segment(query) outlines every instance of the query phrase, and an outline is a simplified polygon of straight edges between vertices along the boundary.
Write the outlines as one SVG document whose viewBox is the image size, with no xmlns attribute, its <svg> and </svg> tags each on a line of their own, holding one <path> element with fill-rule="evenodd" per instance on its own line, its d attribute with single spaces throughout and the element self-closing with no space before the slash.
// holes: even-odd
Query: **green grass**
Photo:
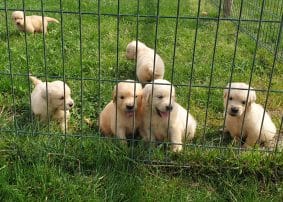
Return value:
<svg viewBox="0 0 283 202">
<path fill-rule="evenodd" d="M 120 17 L 117 23 L 118 1 L 100 0 L 100 10 L 101 16 L 97 17 L 98 7 L 97 2 L 81 2 L 82 15 L 67 12 L 77 12 L 79 8 L 78 1 L 62 1 L 62 17 L 59 12 L 60 6 L 57 0 L 44 1 L 44 9 L 46 15 L 57 18 L 62 24 L 49 24 L 49 31 L 44 41 L 41 34 L 24 34 L 17 31 L 10 18 L 13 9 L 22 9 L 22 1 L 7 1 L 7 23 L 3 2 L 0 3 L 0 62 L 0 129 L 1 133 L 0 146 L 0 200 L 15 201 L 38 200 L 125 201 L 201 201 L 205 200 L 216 201 L 231 200 L 235 201 L 280 200 L 282 196 L 282 154 L 270 155 L 256 151 L 239 153 L 232 150 L 232 144 L 229 138 L 222 140 L 220 131 L 223 123 L 223 89 L 229 80 L 234 53 L 236 26 L 228 21 L 219 21 L 215 53 L 213 57 L 217 24 L 216 20 L 200 19 L 198 25 L 194 58 L 193 52 L 197 21 L 194 19 L 180 18 L 178 24 L 175 56 L 174 49 L 176 19 L 163 17 L 175 17 L 177 12 L 177 1 L 160 0 L 160 8 L 157 35 L 157 51 L 164 60 L 166 68 L 165 79 L 172 81 L 176 88 L 178 102 L 186 108 L 190 93 L 190 112 L 198 121 L 197 137 L 192 141 L 193 145 L 219 146 L 228 147 L 228 150 L 206 149 L 199 147 L 189 147 L 181 154 L 176 156 L 161 146 L 145 148 L 141 142 L 125 148 L 112 140 L 101 139 L 96 124 L 92 128 L 83 121 L 84 117 L 90 118 L 95 123 L 102 108 L 111 100 L 112 90 L 116 80 L 135 79 L 135 63 L 125 59 L 125 46 L 138 35 L 139 39 L 151 47 L 155 47 L 156 20 L 153 16 L 157 14 L 156 1 L 144 0 L 140 1 L 139 24 L 137 32 L 137 18 L 133 15 L 137 13 L 137 1 L 120 0 Z M 34 120 L 29 105 L 30 101 L 29 97 L 32 87 L 28 79 L 29 72 L 45 80 L 65 79 L 71 88 L 76 105 L 71 114 L 70 129 L 66 135 L 61 133 L 56 122 L 45 125 Z M 274 56 L 262 46 L 255 50 L 256 43 L 248 36 L 240 31 L 234 67 L 233 81 L 242 81 L 248 83 L 252 73 L 252 86 L 258 89 L 266 90 L 269 82 Z M 267 108 L 278 129 L 283 111 L 282 93 L 272 91 L 267 104 Z M 282 63 L 276 62 L 270 90 L 283 91 L 283 68 Z M 180 16 L 193 17 L 197 16 L 197 0 L 180 2 Z M 146 166 L 139 160 L 152 160 L 158 163 L 171 162 L 181 165 L 190 165 L 186 169 L 182 167 L 165 168 L 156 166 Z M 202 1 L 200 12 L 206 11 L 209 17 L 217 18 L 217 9 L 208 1 Z M 41 1 L 25 0 L 25 9 L 37 10 L 26 14 L 41 14 Z M 264 104 L 266 92 L 257 92 L 258 103 Z M 257 56 L 251 73 L 255 51 Z M 212 87 L 209 95 L 207 86 L 211 83 Z M 191 79 L 192 87 L 190 92 L 188 86 Z M 208 118 L 204 116 L 208 109 Z"/>
<path fill-rule="evenodd" d="M 260 200 L 267 201 L 280 201 L 282 197 L 283 180 L 282 169 L 282 155 L 265 155 L 255 152 L 246 152 L 234 156 L 232 151 L 222 152 L 218 150 L 209 150 L 203 149 L 189 150 L 189 156 L 182 156 L 177 159 L 186 161 L 189 167 L 174 167 L 148 166 L 130 159 L 128 150 L 111 141 L 106 141 L 99 138 L 84 139 L 80 138 L 60 138 L 52 136 L 38 136 L 22 137 L 7 135 L 1 136 L 0 153 L 0 200 L 9 201 L 67 200 L 78 201 L 187 201 L 223 201 L 227 200 L 240 201 L 256 201 Z"/>
</svg>

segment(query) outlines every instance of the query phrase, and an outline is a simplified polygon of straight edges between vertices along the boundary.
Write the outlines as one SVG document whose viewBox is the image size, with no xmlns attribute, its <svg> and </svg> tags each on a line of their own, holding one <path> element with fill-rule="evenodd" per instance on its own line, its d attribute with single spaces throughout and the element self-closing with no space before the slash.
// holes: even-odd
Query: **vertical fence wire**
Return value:
<svg viewBox="0 0 283 202">
<path fill-rule="evenodd" d="M 120 0 L 118 0 L 117 10 L 118 14 L 117 13 L 116 36 L 116 59 L 115 76 L 115 99 L 113 96 L 113 100 L 114 98 L 116 103 L 115 106 L 115 132 L 117 139 L 116 137 L 117 142 L 120 142 L 124 141 L 126 140 L 121 140 L 119 141 L 120 135 L 120 131 L 118 131 L 118 105 L 117 103 L 119 98 L 118 95 L 118 91 L 119 73 L 119 58 L 118 54 L 119 50 L 118 49 L 119 29 L 119 25 L 120 21 L 118 19 L 118 15 L 120 11 Z"/>
<path fill-rule="evenodd" d="M 29 53 L 28 49 L 27 34 L 28 33 L 24 32 L 24 37 L 25 49 L 26 63 L 27 77 L 28 89 L 29 95 L 32 95 L 31 94 L 31 84 L 32 84 L 29 78 L 30 73 L 31 74 L 30 70 L 29 61 Z M 22 0 L 22 4 L 24 15 L 24 20 L 25 18 L 26 15 L 25 0 Z M 32 110 L 29 110 L 29 118 L 32 124 L 33 122 L 34 123 L 33 117 Z M 33 124 L 31 126 L 32 136 L 34 133 L 34 124 Z M 29 97 L 29 106 L 31 106 L 31 96 L 30 96 Z M 26 26 L 25 24 L 26 22 L 24 21 L 24 27 Z"/>
<path fill-rule="evenodd" d="M 45 96 L 46 94 L 46 100 L 50 99 L 49 98 L 48 91 L 48 73 L 46 57 L 47 56 L 46 51 L 46 43 L 44 29 L 44 11 L 43 0 L 41 0 L 40 5 L 41 3 L 41 12 L 43 24 L 42 26 L 43 28 L 42 36 L 43 50 L 43 57 L 44 75 L 46 83 L 45 82 L 46 91 Z M 51 134 L 50 129 L 51 115 L 49 111 L 50 107 L 48 102 L 46 102 L 47 104 L 46 109 L 47 107 L 47 112 L 48 130 L 48 135 L 50 136 Z"/>
<path fill-rule="evenodd" d="M 14 129 L 13 130 L 16 135 L 18 134 L 17 123 L 15 116 L 16 116 L 16 109 L 15 96 L 14 81 L 13 70 L 11 52 L 10 42 L 9 35 L 8 19 L 8 13 L 7 4 L 7 0 L 4 1 L 5 17 L 6 31 L 7 49 L 9 64 L 9 73 L 11 86 L 12 102 L 12 110 L 13 116 L 12 114 L 13 121 L 13 125 Z"/>
<path fill-rule="evenodd" d="M 66 101 L 65 97 L 66 93 L 65 85 L 66 81 L 65 74 L 65 54 L 64 47 L 65 49 L 64 38 L 64 29 L 63 12 L 63 5 L 62 0 L 60 0 L 60 27 L 61 37 L 60 35 L 61 43 L 61 53 L 62 65 L 63 83 L 64 87 L 63 85 L 64 104 L 64 142 L 63 153 L 65 156 L 66 152 L 67 138 L 66 121 L 67 117 L 66 110 Z"/>
<path fill-rule="evenodd" d="M 158 31 L 159 19 L 159 18 L 160 0 L 157 0 L 156 8 L 156 12 L 155 21 L 156 19 L 155 28 L 155 36 L 154 34 L 155 39 L 154 44 L 154 51 L 153 68 L 153 79 L 155 75 L 156 56 L 157 42 Z M 150 123 L 149 128 L 150 138 L 150 142 L 151 144 L 152 135 L 153 137 L 152 130 L 152 119 L 153 111 L 152 106 L 153 100 L 153 96 L 151 96 L 150 101 Z M 150 146 L 148 150 L 149 156 L 149 161 L 151 160 L 152 150 L 152 146 L 150 143 Z M 151 95 L 153 95 L 154 91 L 154 86 L 155 84 L 153 80 L 152 82 L 152 86 Z M 154 142 L 153 144 L 155 144 Z"/>
<path fill-rule="evenodd" d="M 283 22 L 283 15 L 281 19 L 281 24 L 280 24 L 278 36 L 276 45 L 275 50 L 273 61 L 273 62 L 269 78 L 269 80 L 267 92 L 264 105 L 264 110 L 259 133 L 259 137 L 258 140 L 259 140 L 262 134 L 261 133 L 264 121 L 264 118 L 266 114 L 266 110 L 269 97 L 270 93 L 270 91 L 272 84 L 272 80 L 276 64 L 278 51 L 279 46 L 281 39 L 282 30 Z"/>
<path fill-rule="evenodd" d="M 140 7 L 140 0 L 138 0 L 137 3 L 136 18 L 136 31 L 135 36 L 136 40 L 135 57 L 136 58 L 134 66 L 135 70 L 135 80 L 137 80 L 136 71 L 137 73 L 137 63 L 138 47 L 139 31 L 139 23 Z M 131 157 L 134 158 L 135 158 L 134 153 L 134 143 L 131 148 Z M 132 137 L 133 139 L 134 137 L 134 133 Z"/>
<path fill-rule="evenodd" d="M 220 0 L 219 3 L 219 5 L 217 17 L 217 22 L 215 35 L 215 39 L 214 43 L 212 59 L 211 64 L 210 79 L 209 77 L 208 93 L 206 103 L 205 121 L 204 122 L 203 138 L 203 142 L 205 145 L 206 139 L 206 130 L 207 126 L 208 112 L 210 100 L 211 92 L 211 87 L 213 78 L 213 74 L 215 65 L 215 60 L 216 50 L 218 39 L 219 27 L 220 23 L 221 7 L 222 0 Z"/>
<path fill-rule="evenodd" d="M 239 152 L 241 148 L 241 143 L 243 140 L 244 134 L 243 132 L 244 124 L 247 112 L 247 106 L 250 93 L 251 89 L 251 85 L 253 77 L 255 66 L 256 61 L 256 57 L 259 45 L 260 37 L 260 33 L 262 25 L 263 12 L 264 10 L 265 0 L 262 1 L 262 2 L 260 14 L 260 18 L 259 21 L 257 34 L 255 47 L 254 51 L 252 64 L 249 81 L 248 83 L 249 87 L 248 86 L 248 91 L 245 103 L 245 108 L 243 118 L 241 125 L 240 139 L 239 146 Z"/>
<path fill-rule="evenodd" d="M 188 115 L 190 107 L 191 101 L 190 103 L 191 97 L 192 88 L 194 71 L 195 64 L 196 50 L 196 46 L 198 37 L 198 33 L 200 17 L 201 0 L 198 1 L 197 11 L 196 26 L 194 36 L 193 44 L 192 57 L 192 61 L 190 77 L 189 84 L 188 102 L 187 111 L 188 111 L 187 113 Z M 187 126 L 187 123 L 186 124 Z"/>
<path fill-rule="evenodd" d="M 97 2 L 97 30 L 98 34 L 97 38 L 98 52 L 97 56 L 98 64 L 98 82 L 99 80 L 98 91 L 99 95 L 97 96 L 99 97 L 98 100 L 99 100 L 98 107 L 99 111 L 101 111 L 101 79 L 101 40 L 100 42 L 101 36 L 101 14 L 100 10 L 101 10 L 100 0 L 98 1 Z M 99 135 L 101 135 L 101 132 L 99 128 Z"/>
<path fill-rule="evenodd" d="M 84 111 L 83 110 L 84 106 L 83 101 L 83 89 L 84 91 L 83 84 L 83 61 L 82 63 L 83 58 L 82 53 L 83 55 L 82 44 L 82 19 L 81 4 L 81 0 L 78 0 L 79 18 L 79 51 L 80 69 L 80 106 L 81 104 L 80 111 L 80 134 L 78 135 L 82 136 L 83 134 L 83 115 Z"/>
<path fill-rule="evenodd" d="M 240 29 L 242 16 L 243 5 L 243 1 L 245 0 L 241 0 L 241 2 L 239 14 L 237 28 L 235 39 L 234 47 L 233 56 L 231 67 L 231 72 L 229 78 L 229 86 L 228 91 L 227 98 L 231 97 L 230 96 L 231 85 L 234 72 L 235 68 L 235 63 L 237 52 L 239 36 Z M 219 146 L 224 138 L 225 128 L 226 119 L 227 115 L 227 108 L 224 112 L 224 117 L 222 129 L 222 135 L 220 139 Z M 227 99 L 226 103 L 225 104 L 227 107 L 229 100 L 230 99 Z"/>
<path fill-rule="evenodd" d="M 283 126 L 283 115 L 281 118 L 280 126 L 278 132 L 278 136 L 276 142 L 275 150 L 274 154 L 277 154 L 279 150 L 279 147 L 283 145 L 279 145 L 279 144 L 281 141 L 282 136 L 283 132 L 282 130 Z M 281 144 L 283 144 L 282 142 Z"/>
<path fill-rule="evenodd" d="M 177 42 L 177 37 L 179 21 L 180 7 L 180 0 L 178 0 L 177 3 L 177 7 L 175 23 L 174 38 L 173 56 L 172 57 L 172 66 L 170 80 L 171 80 L 170 91 L 170 95 L 169 106 L 171 106 L 173 101 L 172 100 L 172 93 L 174 86 L 173 88 L 174 83 L 175 61 L 176 52 Z M 168 143 L 170 140 L 170 136 L 174 134 L 170 134 L 169 130 L 170 126 L 171 112 L 170 110 L 169 114 L 167 126 L 167 135 Z M 167 149 L 165 154 L 165 158 L 168 162 L 168 159 L 169 161 L 168 154 L 169 149 Z M 169 146 L 180 146 L 178 145 L 173 145 L 176 144 L 180 144 L 178 143 L 173 143 Z"/>
</svg>

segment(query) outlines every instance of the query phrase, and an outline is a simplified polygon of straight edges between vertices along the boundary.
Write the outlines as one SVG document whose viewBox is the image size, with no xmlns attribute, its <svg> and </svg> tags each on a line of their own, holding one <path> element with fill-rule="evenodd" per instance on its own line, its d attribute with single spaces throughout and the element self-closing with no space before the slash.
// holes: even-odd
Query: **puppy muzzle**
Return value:
<svg viewBox="0 0 283 202">
<path fill-rule="evenodd" d="M 170 113 L 171 112 L 173 108 L 172 105 L 168 105 L 167 107 L 166 105 L 165 111 L 163 111 L 159 110 L 156 106 L 156 111 L 158 115 L 162 118 L 168 118 Z"/>
<path fill-rule="evenodd" d="M 239 116 L 240 115 L 239 110 L 239 109 L 235 107 L 231 107 L 231 109 L 229 111 L 229 115 L 232 116 Z"/>
</svg>

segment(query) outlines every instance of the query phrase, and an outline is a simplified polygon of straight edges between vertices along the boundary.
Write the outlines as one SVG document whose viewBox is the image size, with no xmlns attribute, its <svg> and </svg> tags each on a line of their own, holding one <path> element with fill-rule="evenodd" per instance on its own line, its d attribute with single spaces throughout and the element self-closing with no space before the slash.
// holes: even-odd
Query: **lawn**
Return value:
<svg viewBox="0 0 283 202">
<path fill-rule="evenodd" d="M 232 151 L 237 145 L 233 145 L 230 138 L 224 138 L 220 130 L 223 126 L 223 89 L 230 80 L 250 83 L 257 91 L 257 103 L 265 104 L 268 86 L 271 86 L 266 107 L 279 131 L 283 109 L 283 66 L 281 62 L 274 62 L 274 55 L 243 32 L 237 32 L 237 25 L 227 20 L 217 20 L 219 10 L 209 0 L 201 1 L 199 9 L 197 0 L 187 1 L 179 1 L 160 0 L 157 10 L 157 0 L 130 1 L 126 0 L 116 1 L 112 0 L 90 1 L 40 1 L 24 0 L 24 7 L 28 15 L 36 14 L 41 15 L 43 10 L 45 15 L 58 19 L 61 24 L 49 23 L 47 36 L 21 33 L 17 30 L 11 19 L 11 11 L 23 9 L 23 1 L 12 0 L 0 2 L 0 76 L 0 199 L 9 201 L 42 200 L 123 201 L 159 201 L 248 200 L 268 200 L 272 197 L 275 201 L 282 199 L 282 153 L 271 155 L 259 151 L 249 152 Z M 126 148 L 116 141 L 102 138 L 96 124 L 99 113 L 112 98 L 112 90 L 116 82 L 125 79 L 135 79 L 135 62 L 126 60 L 125 53 L 126 45 L 136 38 L 155 49 L 165 62 L 165 78 L 173 83 L 176 88 L 177 100 L 182 106 L 189 109 L 198 122 L 197 136 L 180 155 L 174 155 L 164 146 L 145 148 L 142 142 L 133 142 Z M 29 73 L 48 81 L 59 79 L 66 81 L 72 90 L 72 96 L 76 104 L 71 113 L 70 128 L 67 134 L 63 134 L 56 123 L 43 124 L 35 121 L 30 108 L 30 94 L 33 87 L 28 78 Z M 279 24 L 273 24 L 273 41 L 277 41 Z M 243 26 L 250 24 L 255 27 L 256 22 L 244 21 Z M 90 126 L 84 119 L 89 118 L 94 124 Z M 157 166 L 164 163 L 172 165 L 168 167 Z M 219 149 L 214 147 L 224 147 L 229 149 Z M 264 33 L 259 37 L 267 37 Z"/>
</svg>

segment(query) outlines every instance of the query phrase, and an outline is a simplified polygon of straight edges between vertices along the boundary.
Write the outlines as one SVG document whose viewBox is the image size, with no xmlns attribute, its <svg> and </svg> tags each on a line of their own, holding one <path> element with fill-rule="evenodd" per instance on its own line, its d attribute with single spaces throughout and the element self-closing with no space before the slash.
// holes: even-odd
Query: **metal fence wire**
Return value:
<svg viewBox="0 0 283 202">
<path fill-rule="evenodd" d="M 120 93 L 118 85 L 121 81 L 134 85 L 134 98 L 139 87 L 136 68 L 139 64 L 137 60 L 129 61 L 126 57 L 126 45 L 134 40 L 139 40 L 154 50 L 153 68 L 155 73 L 157 53 L 163 59 L 165 66 L 164 78 L 170 82 L 169 100 L 170 104 L 177 102 L 187 110 L 186 119 L 191 115 L 198 121 L 195 136 L 191 141 L 186 138 L 182 142 L 184 153 L 203 148 L 241 151 L 246 140 L 245 120 L 249 118 L 249 95 L 256 91 L 256 102 L 263 106 L 263 117 L 270 115 L 276 127 L 276 135 L 274 144 L 271 149 L 258 144 L 252 145 L 251 149 L 275 153 L 280 152 L 283 116 L 283 67 L 282 63 L 283 55 L 282 29 L 283 23 L 283 1 L 265 0 L 233 0 L 231 15 L 223 17 L 222 6 L 225 0 L 193 0 L 189 1 L 179 0 L 145 0 L 129 1 L 125 0 L 91 1 L 71 0 L 67 2 L 62 0 L 58 1 L 5 0 L 0 3 L 0 45 L 1 54 L 0 83 L 0 134 L 29 135 L 40 135 L 44 137 L 85 138 L 97 138 L 107 141 L 119 142 L 126 141 L 118 137 L 118 124 L 121 119 L 117 114 L 119 110 L 118 99 L 126 98 L 116 96 Z M 170 125 L 170 120 L 175 118 L 170 112 L 165 135 L 156 132 L 162 121 L 152 120 L 156 110 L 154 92 L 157 88 L 151 88 L 150 113 L 149 119 L 145 120 L 150 122 L 149 128 L 142 128 L 144 124 L 139 125 L 135 116 L 126 120 L 133 126 L 127 133 L 127 143 L 131 158 L 149 162 L 156 162 L 168 164 L 172 161 L 172 128 L 179 127 L 182 123 Z M 63 119 L 61 129 L 51 115 L 53 105 L 51 101 L 45 106 L 50 116 L 44 121 L 39 121 L 32 111 L 32 94 L 34 87 L 33 83 L 29 78 L 30 74 L 44 81 L 62 81 L 70 87 L 75 105 L 70 111 L 70 120 L 68 120 L 68 90 L 66 85 L 60 98 L 63 103 Z M 223 100 L 223 91 L 228 89 L 228 98 L 234 89 L 243 92 L 243 87 L 233 89 L 232 82 L 243 82 L 250 86 L 246 89 L 248 96 L 244 98 L 244 120 L 241 124 L 238 141 L 234 141 L 226 132 L 225 121 L 229 113 L 222 107 L 233 99 Z M 31 33 L 19 31 L 11 17 L 14 11 L 24 11 L 23 19 L 31 15 L 39 15 L 44 24 L 46 16 L 56 18 L 60 23 L 49 23 L 47 33 Z M 99 116 L 107 104 L 115 99 L 115 111 L 106 112 L 109 117 L 115 116 L 115 134 L 105 136 L 99 128 Z M 48 90 L 42 95 L 46 100 L 53 100 L 52 87 L 46 83 L 42 86 Z M 257 113 L 254 124 L 259 125 L 261 132 L 264 128 L 262 115 Z M 151 142 L 147 143 L 142 137 L 144 130 L 149 130 Z M 146 85 L 162 86 L 167 84 L 147 80 Z M 155 135 L 165 136 L 164 140 L 157 137 L 151 138 Z M 27 27 L 27 19 L 22 26 Z M 138 104 L 138 99 L 134 99 L 134 104 Z M 145 117 L 143 109 L 140 117 Z M 174 98 L 174 88 L 177 93 Z M 158 95 L 160 100 L 164 95 Z M 144 106 L 144 93 L 142 98 Z"/>
<path fill-rule="evenodd" d="M 280 22 L 282 21 L 283 1 L 274 1 L 270 0 L 260 1 L 248 1 L 234 0 L 232 7 L 231 18 L 236 18 L 237 20 L 232 22 L 234 22 L 236 26 L 241 20 L 240 30 L 250 36 L 254 41 L 259 40 L 259 44 L 264 47 L 268 50 L 274 55 L 276 50 L 277 40 L 278 34 L 280 30 Z M 278 59 L 282 61 L 283 54 L 282 47 L 282 39 L 279 45 L 277 60 Z M 211 0 L 217 8 L 221 2 L 218 0 Z M 261 32 L 259 37 L 257 40 L 257 31 Z M 260 31 L 259 28 L 259 20 L 261 24 Z"/>
</svg>

